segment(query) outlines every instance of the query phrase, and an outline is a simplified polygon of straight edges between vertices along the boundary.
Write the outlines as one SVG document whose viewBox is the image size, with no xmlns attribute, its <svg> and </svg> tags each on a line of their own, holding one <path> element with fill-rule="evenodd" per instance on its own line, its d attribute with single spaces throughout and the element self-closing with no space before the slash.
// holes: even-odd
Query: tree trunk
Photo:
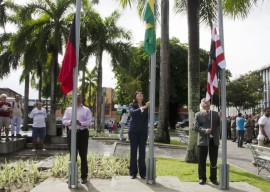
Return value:
<svg viewBox="0 0 270 192">
<path fill-rule="evenodd" d="M 55 95 L 56 91 L 56 76 L 58 61 L 58 53 L 57 51 L 53 51 L 53 57 L 51 67 L 52 71 L 51 80 L 51 90 L 50 111 L 50 115 L 47 116 L 47 126 L 46 135 L 52 136 L 56 136 L 56 118 L 55 114 L 56 106 L 56 99 Z"/>
<path fill-rule="evenodd" d="M 28 72 L 25 76 L 25 83 L 24 98 L 24 106 L 23 121 L 23 126 L 22 130 L 27 131 L 28 131 L 28 115 L 29 111 L 28 111 L 29 95 L 29 74 Z"/>
<path fill-rule="evenodd" d="M 101 132 L 102 125 L 101 122 L 102 117 L 101 115 L 102 109 L 102 105 L 103 101 L 102 100 L 103 96 L 102 83 L 102 52 L 103 52 L 101 49 L 100 51 L 97 55 L 96 60 L 97 58 L 98 70 L 98 83 L 97 100 L 96 116 L 96 120 L 97 132 Z"/>
<path fill-rule="evenodd" d="M 169 115 L 170 113 L 169 118 L 169 124 L 170 130 L 174 130 L 177 128 L 175 128 L 178 110 L 178 103 L 170 103 L 169 106 Z"/>
<path fill-rule="evenodd" d="M 42 85 L 43 79 L 42 81 L 43 76 L 41 71 L 39 79 L 39 86 L 38 84 L 39 87 L 38 100 L 41 101 L 42 89 L 43 83 Z"/>
<path fill-rule="evenodd" d="M 50 100 L 51 98 L 50 104 L 51 108 L 50 110 L 50 114 L 53 115 L 55 114 L 56 104 L 55 91 L 56 93 L 56 76 L 58 61 L 58 53 L 59 52 L 55 51 L 53 52 L 53 56 L 51 68 L 52 72 L 51 79 L 51 96 Z"/>
<path fill-rule="evenodd" d="M 160 69 L 160 86 L 159 95 L 160 93 L 159 100 L 159 120 L 156 137 L 155 140 L 158 141 L 166 143 L 170 143 L 169 126 L 169 96 L 170 72 L 170 57 L 169 36 L 169 1 L 167 0 L 162 0 L 161 3 L 161 37 L 160 54 L 161 58 Z"/>
<path fill-rule="evenodd" d="M 199 111 L 200 97 L 200 76 L 199 53 L 199 8 L 200 0 L 187 0 L 188 30 L 189 31 L 188 40 L 189 44 L 188 49 L 188 100 L 189 122 L 189 140 L 185 162 L 198 162 L 197 153 L 197 134 L 194 130 L 194 117 L 196 112 Z"/>
</svg>

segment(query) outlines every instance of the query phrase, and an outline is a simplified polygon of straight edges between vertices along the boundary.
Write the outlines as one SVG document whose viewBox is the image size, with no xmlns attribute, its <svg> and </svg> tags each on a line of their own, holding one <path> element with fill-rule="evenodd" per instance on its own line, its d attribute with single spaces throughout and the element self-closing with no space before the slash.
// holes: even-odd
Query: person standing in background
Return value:
<svg viewBox="0 0 270 192">
<path fill-rule="evenodd" d="M 128 116 L 128 114 L 125 108 L 124 110 L 123 108 L 120 122 L 121 129 L 120 132 L 120 137 L 119 135 L 120 140 L 123 140 L 123 134 L 125 126 L 127 122 Z"/>
<path fill-rule="evenodd" d="M 238 146 L 239 148 L 243 148 L 244 134 L 244 129 L 245 119 L 243 118 L 241 113 L 238 113 L 238 117 L 236 119 L 236 127 L 238 134 Z"/>
<path fill-rule="evenodd" d="M 131 117 L 129 130 L 128 133 L 130 141 L 130 175 L 131 179 L 135 179 L 137 177 L 138 171 L 138 167 L 139 169 L 139 173 L 141 178 L 144 179 L 146 178 L 146 174 L 145 153 L 146 143 L 148 136 L 148 109 L 150 105 L 150 102 L 145 103 L 143 99 L 143 93 L 138 91 L 136 91 L 134 95 L 133 101 L 134 102 L 129 105 L 129 112 Z M 137 151 L 139 147 L 139 154 L 138 165 L 137 162 Z"/>
<path fill-rule="evenodd" d="M 270 147 L 270 139 L 269 141 L 270 135 L 270 107 L 269 109 L 268 107 L 264 109 L 264 115 L 261 117 L 260 118 L 258 122 L 259 126 L 258 143 L 259 146 Z"/>
<path fill-rule="evenodd" d="M 8 138 L 9 133 L 10 119 L 11 114 L 12 112 L 11 105 L 10 103 L 6 101 L 7 95 L 5 94 L 1 94 L 0 96 L 1 100 L 0 105 L 0 132 L 1 130 L 0 134 L 2 133 L 1 129 L 4 128 L 5 133 L 6 137 L 5 141 L 8 142 L 9 140 L 9 136 Z M 1 134 L 0 136 L 1 138 Z"/>
<path fill-rule="evenodd" d="M 22 122 L 23 110 L 23 105 L 20 99 L 20 95 L 15 95 L 15 100 L 16 101 L 12 102 L 12 112 L 11 129 L 11 137 L 14 137 L 14 130 L 16 132 L 16 137 L 21 137 L 20 131 L 20 127 Z M 13 129 L 15 129 L 15 125 L 16 126 L 16 130 Z"/>
<path fill-rule="evenodd" d="M 39 143 L 42 150 L 42 151 L 46 151 L 45 147 L 44 146 L 44 140 L 46 133 L 46 125 L 45 121 L 47 117 L 46 109 L 41 106 L 43 106 L 42 102 L 37 102 L 36 107 L 31 112 L 29 116 L 31 118 L 33 118 L 32 139 L 33 137 L 33 147 L 32 151 L 35 152 L 37 147 L 37 140 L 39 137 Z"/>
</svg>

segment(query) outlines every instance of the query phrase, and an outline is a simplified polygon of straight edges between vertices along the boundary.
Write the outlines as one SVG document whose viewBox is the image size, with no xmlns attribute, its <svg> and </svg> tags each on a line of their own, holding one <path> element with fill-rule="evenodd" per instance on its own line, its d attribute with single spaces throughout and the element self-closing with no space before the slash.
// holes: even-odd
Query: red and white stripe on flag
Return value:
<svg viewBox="0 0 270 192">
<path fill-rule="evenodd" d="M 221 42 L 217 33 L 216 27 L 214 25 L 212 33 L 211 44 L 209 60 L 208 72 L 207 83 L 207 87 L 206 100 L 209 101 L 213 95 L 216 90 L 217 92 L 218 88 L 217 69 L 223 69 L 226 67 L 226 63 L 223 49 L 221 45 Z"/>
</svg>

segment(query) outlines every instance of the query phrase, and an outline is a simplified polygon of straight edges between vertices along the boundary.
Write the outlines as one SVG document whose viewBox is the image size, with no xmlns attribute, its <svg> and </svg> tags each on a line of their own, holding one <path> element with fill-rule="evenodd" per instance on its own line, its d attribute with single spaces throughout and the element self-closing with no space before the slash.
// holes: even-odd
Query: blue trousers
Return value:
<svg viewBox="0 0 270 192">
<path fill-rule="evenodd" d="M 146 176 L 146 172 L 145 153 L 146 146 L 147 136 L 148 138 L 147 132 L 129 132 L 130 146 L 130 175 L 132 176 L 136 176 L 138 172 L 138 167 L 139 169 L 139 173 L 141 177 L 145 177 Z M 137 161 L 137 152 L 139 148 L 139 156 Z"/>
</svg>

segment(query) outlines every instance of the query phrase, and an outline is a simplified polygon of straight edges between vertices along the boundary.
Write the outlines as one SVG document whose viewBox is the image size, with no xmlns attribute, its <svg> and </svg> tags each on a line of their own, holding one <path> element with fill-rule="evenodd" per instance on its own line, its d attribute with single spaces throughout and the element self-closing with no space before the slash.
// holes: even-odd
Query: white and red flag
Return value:
<svg viewBox="0 0 270 192">
<path fill-rule="evenodd" d="M 217 33 L 217 30 L 215 26 L 214 25 L 212 32 L 211 44 L 208 69 L 207 85 L 206 100 L 209 101 L 212 97 L 214 93 L 214 92 L 218 90 L 218 82 L 217 73 L 220 69 L 224 69 L 226 67 L 226 63 L 223 49 L 221 45 L 221 42 Z"/>
</svg>

